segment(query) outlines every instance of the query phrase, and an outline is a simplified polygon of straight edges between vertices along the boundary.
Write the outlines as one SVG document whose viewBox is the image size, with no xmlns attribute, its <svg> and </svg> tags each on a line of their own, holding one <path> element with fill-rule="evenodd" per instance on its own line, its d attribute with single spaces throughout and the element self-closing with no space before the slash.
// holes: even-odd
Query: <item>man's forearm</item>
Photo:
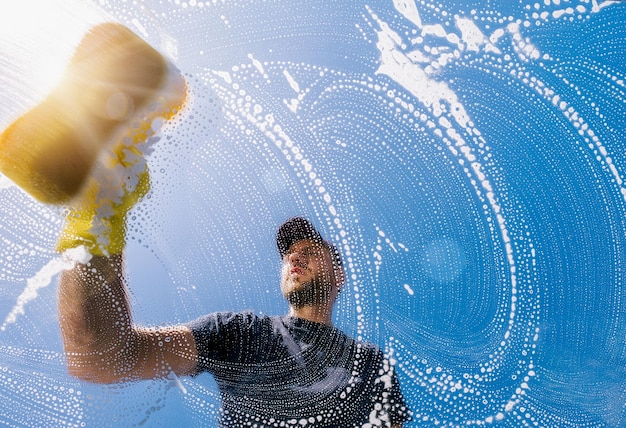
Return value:
<svg viewBox="0 0 626 428">
<path fill-rule="evenodd" d="M 71 270 L 64 272 L 61 277 L 59 291 L 59 318 L 69 372 L 80 378 L 96 382 L 106 382 L 110 380 L 124 377 L 124 373 L 133 363 L 133 355 L 138 354 L 137 342 L 132 326 L 131 313 L 123 278 L 123 255 L 117 255 L 110 257 L 94 256 L 88 264 L 78 264 Z M 122 354 L 127 354 L 125 359 Z"/>
<path fill-rule="evenodd" d="M 197 363 L 197 350 L 191 329 L 183 325 L 154 328 L 139 328 L 133 325 L 123 272 L 123 255 L 117 255 L 112 257 L 94 256 L 89 263 L 76 265 L 73 269 L 62 273 L 59 291 L 59 316 L 69 373 L 81 379 L 98 383 L 111 383 L 125 380 L 148 379 L 168 376 L 171 372 L 181 375 L 194 373 Z"/>
</svg>

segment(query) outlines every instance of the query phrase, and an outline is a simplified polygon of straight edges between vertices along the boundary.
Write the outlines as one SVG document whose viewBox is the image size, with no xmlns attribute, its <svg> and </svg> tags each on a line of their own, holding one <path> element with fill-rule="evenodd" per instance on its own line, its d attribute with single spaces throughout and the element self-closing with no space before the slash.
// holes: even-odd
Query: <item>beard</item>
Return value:
<svg viewBox="0 0 626 428">
<path fill-rule="evenodd" d="M 286 293 L 284 296 L 290 305 L 296 308 L 300 308 L 308 306 L 312 306 L 327 302 L 330 297 L 331 285 L 324 282 L 314 280 L 312 281 L 303 282 L 297 289 L 293 289 Z"/>
</svg>

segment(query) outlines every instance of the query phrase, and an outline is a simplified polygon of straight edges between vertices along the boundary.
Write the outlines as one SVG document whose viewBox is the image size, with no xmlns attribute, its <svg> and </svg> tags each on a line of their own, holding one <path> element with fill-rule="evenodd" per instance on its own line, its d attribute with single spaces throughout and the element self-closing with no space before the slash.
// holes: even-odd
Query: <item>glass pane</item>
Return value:
<svg viewBox="0 0 626 428">
<path fill-rule="evenodd" d="M 259 317 L 286 314 L 290 308 L 280 292 L 281 260 L 274 241 L 278 227 L 292 216 L 305 216 L 341 252 L 346 278 L 332 314 L 332 324 L 351 338 L 378 345 L 390 362 L 412 417 L 404 426 L 623 426 L 626 422 L 626 295 L 623 290 L 626 199 L 625 103 L 626 1 L 551 0 L 532 2 L 454 1 L 352 1 L 255 0 L 229 1 L 9 0 L 0 17 L 0 129 L 5 129 L 44 99 L 56 86 L 83 35 L 98 23 L 116 21 L 128 27 L 180 70 L 188 86 L 184 110 L 157 131 L 145 153 L 150 170 L 151 188 L 127 216 L 126 274 L 135 323 L 144 326 L 176 326 L 214 312 L 252 313 Z M 0 175 L 0 367 L 1 424 L 12 426 L 213 426 L 229 420 L 220 410 L 220 388 L 260 400 L 259 415 L 273 415 L 279 398 L 293 416 L 281 426 L 331 426 L 342 418 L 310 401 L 351 383 L 333 364 L 322 375 L 297 384 L 288 376 L 269 389 L 262 362 L 234 379 L 221 380 L 210 373 L 99 385 L 69 376 L 58 322 L 59 274 L 73 265 L 55 249 L 69 211 L 64 204 L 40 203 L 8 177 L 27 167 L 12 157 L 17 170 Z M 46 139 L 45 122 L 35 120 L 27 127 Z M 254 421 L 260 426 L 280 426 L 278 417 Z M 269 364 L 281 375 L 292 369 L 273 361 Z M 241 348 L 238 355 L 244 359 L 254 351 Z M 364 356 L 349 357 L 350 364 L 365 361 Z M 287 390 L 304 401 L 285 399 Z"/>
</svg>

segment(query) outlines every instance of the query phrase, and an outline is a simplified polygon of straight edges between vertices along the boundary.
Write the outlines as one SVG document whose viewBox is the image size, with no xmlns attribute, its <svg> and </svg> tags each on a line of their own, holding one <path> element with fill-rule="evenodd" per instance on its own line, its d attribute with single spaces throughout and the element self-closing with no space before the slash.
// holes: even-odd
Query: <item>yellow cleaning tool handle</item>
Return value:
<svg viewBox="0 0 626 428">
<path fill-rule="evenodd" d="M 146 164 L 143 162 L 139 164 L 108 170 L 108 182 L 104 185 L 95 178 L 90 178 L 88 186 L 82 195 L 80 202 L 69 210 L 66 227 L 61 234 L 57 246 L 57 251 L 62 252 L 68 249 L 84 245 L 91 254 L 109 256 L 122 253 L 126 244 L 127 225 L 126 220 L 127 214 L 138 201 L 145 196 L 150 189 L 149 173 Z M 123 165 L 126 150 L 121 149 L 116 153 L 122 161 L 119 165 Z M 110 186 L 115 182 L 118 186 Z"/>
</svg>

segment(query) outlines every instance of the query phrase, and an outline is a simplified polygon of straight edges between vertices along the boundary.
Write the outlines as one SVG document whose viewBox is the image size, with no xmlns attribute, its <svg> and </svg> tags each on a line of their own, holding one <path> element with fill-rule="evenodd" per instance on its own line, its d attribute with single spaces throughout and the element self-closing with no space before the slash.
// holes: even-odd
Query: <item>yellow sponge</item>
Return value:
<svg viewBox="0 0 626 428">
<path fill-rule="evenodd" d="M 105 23 L 92 28 L 80 42 L 60 83 L 44 101 L 11 124 L 0 136 L 0 171 L 32 196 L 45 203 L 68 205 L 67 224 L 59 239 L 57 250 L 62 251 L 84 244 L 93 255 L 110 255 L 122 252 L 126 241 L 126 214 L 150 189 L 149 172 L 144 154 L 150 143 L 150 138 L 164 121 L 171 119 L 182 107 L 186 99 L 186 84 L 179 72 L 156 51 L 125 26 L 115 23 Z"/>
<path fill-rule="evenodd" d="M 146 140 L 153 132 L 153 120 L 158 117 L 171 118 L 185 101 L 186 91 L 184 79 L 159 53 L 125 26 L 115 23 L 104 23 L 92 28 L 81 40 L 59 84 L 44 101 L 11 124 L 0 136 L 0 171 L 36 199 L 46 203 L 66 204 L 82 192 L 103 148 L 108 144 L 128 138 L 136 142 Z"/>
</svg>

